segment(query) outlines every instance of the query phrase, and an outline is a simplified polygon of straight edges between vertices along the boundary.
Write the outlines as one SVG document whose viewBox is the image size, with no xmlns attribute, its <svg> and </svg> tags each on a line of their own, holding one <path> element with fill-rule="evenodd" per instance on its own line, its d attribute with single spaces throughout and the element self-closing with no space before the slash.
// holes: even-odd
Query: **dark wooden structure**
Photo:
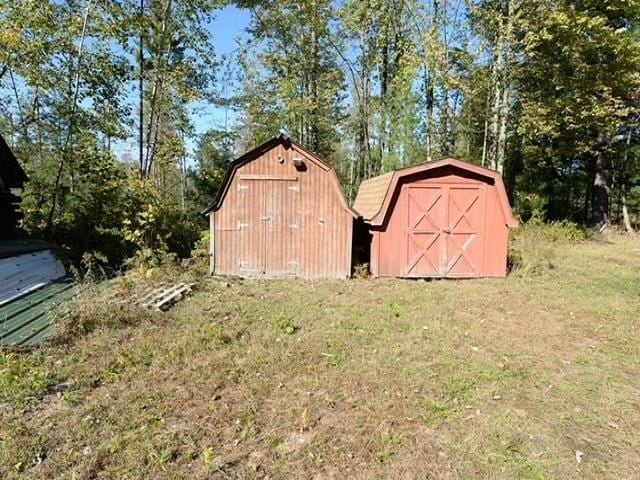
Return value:
<svg viewBox="0 0 640 480">
<path fill-rule="evenodd" d="M 217 275 L 258 276 L 272 277 L 297 276 L 308 279 L 335 278 L 347 278 L 351 272 L 352 235 L 355 212 L 348 206 L 335 173 L 330 165 L 285 135 L 281 135 L 270 140 L 232 162 L 214 203 L 206 212 L 210 218 L 211 239 L 210 250 L 210 272 Z"/>
<path fill-rule="evenodd" d="M 466 278 L 475 277 L 501 277 L 506 276 L 509 228 L 517 226 L 518 222 L 513 216 L 502 179 L 499 173 L 452 158 L 445 158 L 438 161 L 426 163 L 388 173 L 362 182 L 353 208 L 361 214 L 371 233 L 370 268 L 373 276 Z"/>
<path fill-rule="evenodd" d="M 3 137 L 0 134 L 0 240 L 4 240 L 12 238 L 15 234 L 15 230 L 21 217 L 21 213 L 19 209 L 21 198 L 12 192 L 13 189 L 22 189 L 28 178 L 24 171 L 16 159 Z"/>
</svg>

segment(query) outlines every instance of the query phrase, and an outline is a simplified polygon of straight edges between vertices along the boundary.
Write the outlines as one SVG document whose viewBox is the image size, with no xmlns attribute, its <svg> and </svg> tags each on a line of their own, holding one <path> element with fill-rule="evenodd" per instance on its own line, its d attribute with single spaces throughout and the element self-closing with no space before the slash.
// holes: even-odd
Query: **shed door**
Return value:
<svg viewBox="0 0 640 480">
<path fill-rule="evenodd" d="M 298 202 L 299 196 L 299 183 L 295 180 L 266 180 L 265 199 L 265 273 L 270 276 L 293 275 L 297 273 L 298 267 L 299 237 L 300 225 Z"/>
<path fill-rule="evenodd" d="M 405 185 L 405 192 L 407 208 L 407 258 L 406 275 L 410 277 L 474 277 L 482 275 L 483 244 L 484 238 L 485 187 L 481 185 L 432 185 Z"/>
<path fill-rule="evenodd" d="M 240 219 L 238 223 L 238 240 L 230 247 L 236 252 L 232 255 L 237 258 L 240 275 L 263 275 L 265 270 L 265 240 L 264 216 L 265 182 L 240 177 L 238 185 L 239 199 L 238 215 Z"/>
<path fill-rule="evenodd" d="M 242 193 L 240 212 L 242 219 L 239 226 L 240 238 L 237 247 L 239 251 L 239 264 L 241 273 L 248 275 L 266 275 L 271 276 L 292 275 L 297 273 L 298 261 L 300 221 L 298 213 L 299 184 L 296 177 L 280 177 L 261 175 L 244 175 L 239 178 L 239 189 Z"/>
</svg>

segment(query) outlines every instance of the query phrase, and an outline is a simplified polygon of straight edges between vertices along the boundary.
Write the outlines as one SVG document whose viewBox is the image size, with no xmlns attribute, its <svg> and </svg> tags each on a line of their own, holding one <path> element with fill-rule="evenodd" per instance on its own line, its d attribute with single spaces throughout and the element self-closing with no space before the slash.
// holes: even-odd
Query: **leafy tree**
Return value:
<svg viewBox="0 0 640 480">
<path fill-rule="evenodd" d="M 216 64 L 211 36 L 206 24 L 211 20 L 213 11 L 220 5 L 212 0 L 166 0 L 141 3 L 124 0 L 121 5 L 120 24 L 130 25 L 129 38 L 137 38 L 137 44 L 127 40 L 123 45 L 137 58 L 138 93 L 140 97 L 139 114 L 139 165 L 141 178 L 149 178 L 153 173 L 154 163 L 165 139 L 163 133 L 180 122 L 184 132 L 190 125 L 186 108 L 192 102 L 210 98 Z M 172 142 L 176 137 L 169 133 L 168 142 Z"/>
<path fill-rule="evenodd" d="M 257 51 L 250 49 L 246 52 L 243 61 L 246 73 L 243 100 L 245 104 L 244 121 L 247 128 L 247 138 L 244 143 L 253 146 L 283 129 L 309 148 L 324 157 L 331 159 L 338 138 L 339 128 L 342 119 L 343 73 L 338 67 L 331 48 L 331 35 L 330 25 L 335 17 L 330 0 L 309 0 L 301 1 L 279 0 L 272 2 L 257 2 L 251 7 L 252 21 L 250 30 L 254 38 L 253 43 L 260 47 Z"/>
<path fill-rule="evenodd" d="M 616 154 L 615 140 L 637 115 L 639 78 L 636 72 L 640 66 L 640 51 L 632 33 L 637 26 L 640 3 L 635 1 L 582 1 L 549 1 L 535 3 L 521 22 L 519 33 L 524 58 L 517 75 L 521 104 L 518 134 L 522 136 L 523 167 L 518 186 L 521 190 L 537 193 L 546 200 L 548 215 L 553 218 L 589 219 L 601 227 L 609 222 L 610 184 L 609 172 Z"/>
<path fill-rule="evenodd" d="M 0 6 L 0 94 L 2 98 L 3 128 L 31 178 L 24 193 L 25 231 L 68 247 L 73 260 L 80 260 L 83 251 L 101 251 L 109 263 L 117 264 L 142 245 L 122 236 L 123 221 L 153 204 L 162 215 L 157 222 L 146 222 L 142 239 L 149 246 L 162 247 L 188 254 L 190 239 L 176 239 L 190 229 L 193 218 L 182 212 L 184 204 L 180 197 L 184 190 L 185 136 L 191 133 L 190 117 L 187 112 L 189 103 L 206 97 L 213 78 L 213 52 L 205 22 L 217 3 L 201 0 L 172 0 L 148 3 L 141 18 L 136 3 L 128 0 L 109 2 L 46 1 L 36 2 L 26 0 L 19 2 L 1 1 Z M 142 30 L 144 51 L 144 101 L 151 115 L 145 117 L 145 156 L 140 166 L 142 177 L 152 181 L 142 188 L 131 182 L 129 169 L 115 160 L 112 142 L 131 139 L 136 118 L 130 95 L 136 87 L 135 51 L 137 34 Z M 127 200 L 135 206 L 128 210 Z"/>
<path fill-rule="evenodd" d="M 420 138 L 416 134 L 419 127 L 419 96 L 414 87 L 414 82 L 418 71 L 417 50 L 410 27 L 412 10 L 417 8 L 417 3 L 392 0 L 345 1 L 339 11 L 340 21 L 339 38 L 343 39 L 343 44 L 333 41 L 332 45 L 341 60 L 349 82 L 353 106 L 349 110 L 347 133 L 354 145 L 352 162 L 349 168 L 349 191 L 351 198 L 361 180 L 394 168 L 414 163 L 422 149 Z"/>
<path fill-rule="evenodd" d="M 339 0 L 288 0 L 223 2 L 214 0 L 41 0 L 0 1 L 0 128 L 31 177 L 24 195 L 25 231 L 67 246 L 74 261 L 88 253 L 116 266 L 139 250 L 162 249 L 186 255 L 204 221 L 199 212 L 211 202 L 233 157 L 284 130 L 333 164 L 351 199 L 363 179 L 397 168 L 451 154 L 502 172 L 510 195 L 522 215 L 590 222 L 602 228 L 615 221 L 633 230 L 640 207 L 640 44 L 638 37 L 640 0 Z M 219 67 L 209 22 L 216 10 L 231 2 L 251 14 L 250 37 L 225 63 L 238 69 L 215 82 Z M 238 108 L 241 113 L 234 128 L 213 129 L 199 138 L 193 156 L 188 150 L 195 136 L 193 102 Z M 128 145 L 136 145 L 135 160 L 129 152 L 117 158 Z"/>
<path fill-rule="evenodd" d="M 196 165 L 190 170 L 190 176 L 193 181 L 193 190 L 190 194 L 191 200 L 196 209 L 200 212 L 209 206 L 220 188 L 226 172 L 235 155 L 233 145 L 236 134 L 214 129 L 205 133 L 200 139 L 195 154 Z"/>
</svg>

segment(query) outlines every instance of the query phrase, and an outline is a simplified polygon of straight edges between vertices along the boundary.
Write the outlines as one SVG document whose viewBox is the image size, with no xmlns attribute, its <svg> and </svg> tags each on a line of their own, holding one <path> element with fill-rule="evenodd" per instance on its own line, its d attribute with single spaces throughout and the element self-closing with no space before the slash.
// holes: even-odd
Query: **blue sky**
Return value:
<svg viewBox="0 0 640 480">
<path fill-rule="evenodd" d="M 213 22 L 208 25 L 209 32 L 211 32 L 217 60 L 220 60 L 223 56 L 233 55 L 237 47 L 238 40 L 246 40 L 248 36 L 245 31 L 249 25 L 250 19 L 250 13 L 246 10 L 239 9 L 233 6 L 229 6 L 219 12 Z M 211 105 L 199 104 L 196 108 L 193 120 L 198 133 L 203 133 L 213 126 L 223 127 L 225 120 L 225 110 Z M 233 121 L 233 113 L 229 112 L 228 121 Z M 221 89 L 221 83 L 216 86 Z"/>
</svg>

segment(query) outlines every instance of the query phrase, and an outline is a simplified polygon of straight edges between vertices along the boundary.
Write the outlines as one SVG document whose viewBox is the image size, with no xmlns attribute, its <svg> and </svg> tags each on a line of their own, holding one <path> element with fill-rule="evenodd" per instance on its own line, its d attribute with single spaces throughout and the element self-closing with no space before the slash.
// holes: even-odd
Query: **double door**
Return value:
<svg viewBox="0 0 640 480">
<path fill-rule="evenodd" d="M 406 257 L 405 276 L 410 277 L 472 277 L 481 276 L 484 242 L 485 187 L 480 185 L 434 184 L 408 184 L 403 187 L 402 193 L 407 210 L 406 247 Z"/>
<path fill-rule="evenodd" d="M 296 177 L 255 177 L 247 176 L 239 179 L 240 206 L 239 243 L 241 251 L 239 257 L 241 272 L 249 275 L 280 276 L 295 275 L 298 270 L 299 234 L 300 229 L 299 212 L 299 183 Z"/>
</svg>

